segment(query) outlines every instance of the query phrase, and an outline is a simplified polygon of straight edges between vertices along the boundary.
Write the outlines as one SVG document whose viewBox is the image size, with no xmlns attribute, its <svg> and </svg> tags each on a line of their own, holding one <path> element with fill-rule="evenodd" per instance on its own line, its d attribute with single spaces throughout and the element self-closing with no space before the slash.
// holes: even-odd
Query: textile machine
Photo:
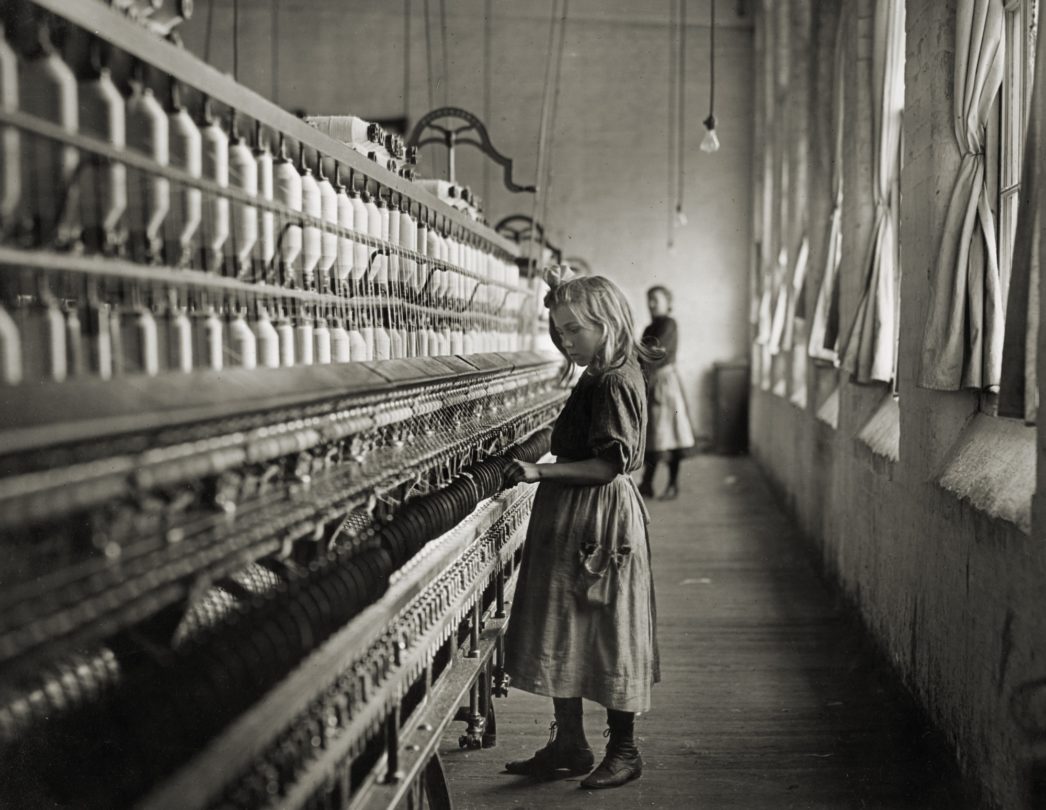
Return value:
<svg viewBox="0 0 1046 810">
<path fill-rule="evenodd" d="M 565 396 L 556 362 L 535 350 L 540 289 L 518 272 L 516 246 L 437 199 L 417 183 L 280 109 L 139 24 L 125 9 L 94 0 L 20 0 L 0 5 L 0 549 L 0 806 L 197 808 L 450 806 L 436 747 L 449 722 L 463 721 L 462 746 L 491 745 L 497 737 L 491 698 L 506 691 L 499 649 L 532 494 L 528 486 L 504 490 L 501 473 L 508 458 L 536 460 L 548 450 L 547 430 Z"/>
</svg>

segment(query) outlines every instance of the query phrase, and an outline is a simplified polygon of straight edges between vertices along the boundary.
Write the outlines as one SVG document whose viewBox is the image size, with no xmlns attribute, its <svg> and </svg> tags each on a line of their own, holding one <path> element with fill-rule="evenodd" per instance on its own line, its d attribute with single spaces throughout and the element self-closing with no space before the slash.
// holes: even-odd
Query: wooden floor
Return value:
<svg viewBox="0 0 1046 810">
<path fill-rule="evenodd" d="M 636 721 L 645 767 L 643 778 L 617 790 L 579 790 L 580 777 L 542 783 L 502 772 L 505 760 L 523 758 L 545 743 L 551 718 L 551 701 L 511 689 L 508 698 L 496 700 L 498 747 L 466 752 L 456 746 L 461 724 L 450 726 L 441 751 L 457 810 L 489 808 L 631 808 L 786 809 L 963 810 L 954 769 L 915 724 L 888 675 L 876 667 L 852 624 L 845 620 L 750 459 L 698 456 L 684 463 L 679 501 L 651 503 L 653 552 L 664 681 L 655 689 L 653 710 Z M 600 760 L 606 716 L 598 705 L 586 702 L 586 730 Z"/>
</svg>

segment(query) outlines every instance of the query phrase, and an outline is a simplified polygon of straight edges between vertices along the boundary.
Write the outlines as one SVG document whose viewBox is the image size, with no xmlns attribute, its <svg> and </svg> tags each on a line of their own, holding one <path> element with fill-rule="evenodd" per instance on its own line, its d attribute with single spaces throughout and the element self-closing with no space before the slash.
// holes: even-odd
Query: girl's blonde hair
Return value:
<svg viewBox="0 0 1046 810">
<path fill-rule="evenodd" d="M 661 349 L 643 345 L 634 339 L 635 326 L 632 311 L 622 291 L 610 280 L 601 276 L 579 276 L 554 286 L 545 298 L 545 304 L 551 310 L 554 306 L 567 305 L 585 327 L 599 327 L 603 333 L 603 339 L 590 365 L 594 370 L 599 371 L 620 367 L 631 357 L 636 357 L 645 363 L 659 360 L 664 353 Z M 562 352 L 557 335 L 553 328 L 553 339 L 558 349 Z M 574 364 L 570 362 L 566 376 L 573 372 Z"/>
</svg>

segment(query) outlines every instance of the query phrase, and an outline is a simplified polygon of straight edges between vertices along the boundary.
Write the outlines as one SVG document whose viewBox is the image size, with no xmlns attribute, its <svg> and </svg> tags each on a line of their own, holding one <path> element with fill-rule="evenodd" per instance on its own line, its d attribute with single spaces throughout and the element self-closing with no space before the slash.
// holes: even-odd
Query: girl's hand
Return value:
<svg viewBox="0 0 1046 810">
<path fill-rule="evenodd" d="M 506 488 L 512 487 L 520 483 L 535 483 L 541 479 L 540 473 L 538 469 L 539 465 L 521 461 L 513 460 L 506 467 L 503 473 L 503 478 Z"/>
</svg>

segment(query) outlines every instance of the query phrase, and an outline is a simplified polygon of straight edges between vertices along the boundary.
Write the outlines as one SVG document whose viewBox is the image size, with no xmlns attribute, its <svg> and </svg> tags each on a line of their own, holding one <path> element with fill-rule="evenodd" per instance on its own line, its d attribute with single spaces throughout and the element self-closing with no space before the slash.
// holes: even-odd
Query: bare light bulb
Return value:
<svg viewBox="0 0 1046 810">
<path fill-rule="evenodd" d="M 688 223 L 688 219 L 681 205 L 677 205 L 676 212 L 675 210 L 676 217 L 676 221 L 677 225 L 681 227 L 685 227 Z"/>
<path fill-rule="evenodd" d="M 710 115 L 703 122 L 707 130 L 702 140 L 699 148 L 704 152 L 711 153 L 718 151 L 720 143 L 715 130 L 715 119 L 714 115 Z"/>
</svg>

